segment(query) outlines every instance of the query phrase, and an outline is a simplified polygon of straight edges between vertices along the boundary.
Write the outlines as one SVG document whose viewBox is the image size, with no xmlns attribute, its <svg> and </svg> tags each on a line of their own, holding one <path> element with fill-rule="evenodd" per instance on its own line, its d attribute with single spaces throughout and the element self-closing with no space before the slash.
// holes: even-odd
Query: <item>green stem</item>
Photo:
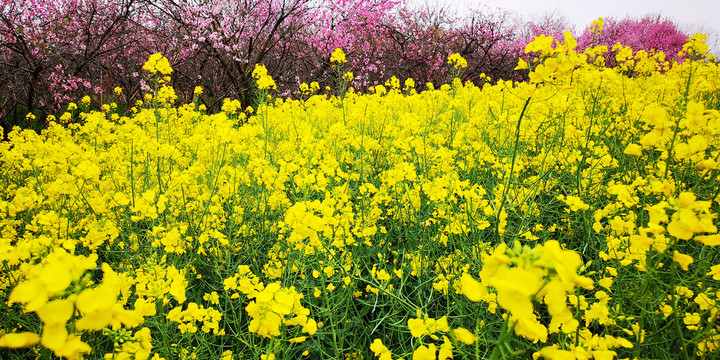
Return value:
<svg viewBox="0 0 720 360">
<path fill-rule="evenodd" d="M 505 184 L 501 197 L 501 202 L 497 212 L 497 216 L 498 220 L 496 229 L 499 236 L 500 230 L 500 223 L 499 219 L 505 204 L 505 199 L 510 180 L 514 171 L 515 162 L 517 154 L 517 150 L 519 146 L 519 140 L 520 134 L 521 122 L 526 111 L 533 96 L 527 98 L 518 120 L 515 132 L 515 141 L 512 154 L 511 165 L 509 173 L 506 177 Z"/>
<path fill-rule="evenodd" d="M 678 135 L 679 131 L 679 123 L 682 118 L 682 115 L 678 115 L 676 123 L 673 130 L 673 134 L 668 150 L 668 156 L 666 161 L 667 165 L 666 165 L 664 173 L 663 178 L 667 178 L 671 163 L 674 165 L 674 145 Z M 692 64 L 691 62 L 685 90 L 683 97 L 683 105 L 680 111 L 685 112 L 687 108 L 687 104 L 688 100 L 692 76 Z"/>
<path fill-rule="evenodd" d="M 512 332 L 513 326 L 509 326 L 509 313 L 508 316 L 504 323 L 494 349 L 490 356 L 489 360 L 496 360 L 500 358 L 504 354 L 503 347 L 508 339 L 508 338 Z"/>
</svg>

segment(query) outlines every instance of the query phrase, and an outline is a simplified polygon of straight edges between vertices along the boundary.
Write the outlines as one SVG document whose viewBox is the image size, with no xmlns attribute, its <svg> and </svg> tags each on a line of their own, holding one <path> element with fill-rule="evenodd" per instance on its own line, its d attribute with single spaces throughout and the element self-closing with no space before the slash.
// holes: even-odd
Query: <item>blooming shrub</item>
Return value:
<svg viewBox="0 0 720 360">
<path fill-rule="evenodd" d="M 639 19 L 629 17 L 619 20 L 612 18 L 600 19 L 599 27 L 595 23 L 585 29 L 582 35 L 578 38 L 578 42 L 582 48 L 596 46 L 604 46 L 615 51 L 615 45 L 619 43 L 637 52 L 641 50 L 651 54 L 659 52 L 663 52 L 668 60 L 675 60 L 684 43 L 689 36 L 681 32 L 670 20 L 662 19 L 658 16 L 647 16 Z M 607 64 L 615 65 L 611 58 L 607 59 L 612 61 Z"/>
</svg>

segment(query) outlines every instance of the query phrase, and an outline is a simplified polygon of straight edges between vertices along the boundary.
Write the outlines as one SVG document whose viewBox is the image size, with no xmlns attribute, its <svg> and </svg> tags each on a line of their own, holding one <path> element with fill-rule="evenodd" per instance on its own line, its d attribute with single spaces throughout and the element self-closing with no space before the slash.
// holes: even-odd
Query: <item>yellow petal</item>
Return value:
<svg viewBox="0 0 720 360">
<path fill-rule="evenodd" d="M 110 310 L 105 311 L 100 311 L 92 313 L 85 314 L 81 319 L 77 320 L 76 325 L 76 330 L 100 330 L 107 326 L 111 322 L 113 314 Z"/>
<path fill-rule="evenodd" d="M 30 332 L 23 332 L 21 333 L 10 333 L 3 335 L 0 339 L 0 347 L 15 348 L 21 348 L 28 347 L 32 346 L 36 344 L 40 341 L 40 335 Z"/>
<path fill-rule="evenodd" d="M 629 144 L 628 144 L 624 151 L 624 154 L 637 156 L 641 156 L 642 154 L 642 148 L 640 145 L 633 143 Z"/>
<path fill-rule="evenodd" d="M 9 304 L 18 303 L 22 303 L 24 304 L 38 298 L 44 296 L 45 300 L 43 303 L 47 300 L 47 295 L 45 294 L 43 285 L 39 282 L 34 280 L 30 280 L 21 283 L 16 286 L 11 293 L 9 299 Z"/>
<path fill-rule="evenodd" d="M 317 324 L 315 320 L 313 319 L 308 319 L 307 323 L 303 326 L 301 331 L 310 335 L 314 335 L 316 333 L 317 329 Z"/>
<path fill-rule="evenodd" d="M 306 337 L 305 336 L 302 336 L 298 337 L 292 338 L 288 340 L 291 343 L 300 343 L 306 341 Z"/>
<path fill-rule="evenodd" d="M 70 359 L 78 359 L 80 354 L 85 354 L 90 353 L 92 349 L 88 344 L 84 342 L 78 337 L 74 335 L 71 335 L 67 337 L 66 341 L 61 348 L 55 351 L 56 355 Z"/>
<path fill-rule="evenodd" d="M 487 289 L 481 283 L 476 280 L 469 274 L 465 273 L 460 277 L 461 293 L 464 295 L 470 300 L 474 302 L 478 302 L 484 299 L 487 294 Z"/>
<path fill-rule="evenodd" d="M 413 337 L 418 338 L 426 334 L 427 333 L 425 325 L 425 323 L 423 319 L 415 318 L 410 318 L 412 319 L 408 319 L 408 327 Z"/>
<path fill-rule="evenodd" d="M 46 291 L 51 296 L 59 293 L 66 289 L 72 283 L 72 276 L 67 266 L 61 263 L 54 262 L 47 265 L 43 270 L 39 278 L 39 279 L 46 287 Z"/>
<path fill-rule="evenodd" d="M 470 345 L 474 344 L 477 339 L 477 338 L 473 333 L 468 330 L 464 328 L 460 327 L 461 328 L 454 329 L 452 332 L 456 339 L 466 344 L 466 345 Z"/>
<path fill-rule="evenodd" d="M 720 245 L 720 234 L 714 234 L 712 235 L 701 235 L 694 237 L 694 240 L 703 244 L 707 246 L 716 246 Z"/>
<path fill-rule="evenodd" d="M 517 70 L 528 69 L 528 66 L 527 62 L 522 59 L 519 59 L 518 61 L 518 65 L 512 70 Z"/>
<path fill-rule="evenodd" d="M 694 262 L 694 261 L 693 257 L 685 254 L 683 254 L 677 251 L 675 251 L 673 255 L 673 260 L 679 264 L 683 270 L 688 271 L 688 268 L 690 264 Z"/>
<path fill-rule="evenodd" d="M 46 325 L 53 324 L 61 324 L 65 325 L 72 315 L 74 310 L 73 304 L 71 300 L 63 299 L 65 300 L 55 300 L 47 303 L 35 312 Z"/>
<path fill-rule="evenodd" d="M 47 348 L 56 351 L 60 349 L 64 344 L 67 340 L 68 334 L 65 324 L 46 324 L 43 328 L 43 332 L 41 340 L 41 344 Z"/>
</svg>

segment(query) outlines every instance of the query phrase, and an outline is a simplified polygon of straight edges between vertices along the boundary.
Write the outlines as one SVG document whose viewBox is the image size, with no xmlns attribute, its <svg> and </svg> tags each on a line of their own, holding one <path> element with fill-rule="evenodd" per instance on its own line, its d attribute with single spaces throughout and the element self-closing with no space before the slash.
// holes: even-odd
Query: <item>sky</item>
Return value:
<svg viewBox="0 0 720 360">
<path fill-rule="evenodd" d="M 577 31 L 581 31 L 594 20 L 601 16 L 621 19 L 627 16 L 638 17 L 648 14 L 660 14 L 662 18 L 668 17 L 686 33 L 704 32 L 708 34 L 712 52 L 716 54 L 720 53 L 720 0 L 604 0 L 598 1 L 576 0 L 410 0 L 416 2 L 426 2 L 430 4 L 438 3 L 456 9 L 461 13 L 471 7 L 475 7 L 479 4 L 484 4 L 490 7 L 500 7 L 529 18 L 547 13 L 563 14 L 570 23 L 575 25 Z"/>
</svg>

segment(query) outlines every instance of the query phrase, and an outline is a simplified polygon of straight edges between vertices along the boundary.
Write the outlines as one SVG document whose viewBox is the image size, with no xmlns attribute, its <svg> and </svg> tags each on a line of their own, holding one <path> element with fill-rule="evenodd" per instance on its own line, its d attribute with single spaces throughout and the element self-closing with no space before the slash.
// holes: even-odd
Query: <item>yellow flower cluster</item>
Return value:
<svg viewBox="0 0 720 360">
<path fill-rule="evenodd" d="M 303 296 L 295 291 L 294 287 L 287 288 L 283 288 L 278 281 L 267 285 L 259 292 L 248 294 L 248 297 L 254 299 L 245 308 L 248 314 L 252 318 L 248 330 L 264 337 L 280 336 L 280 326 L 302 326 L 302 332 L 311 335 L 315 334 L 317 330 L 317 324 L 314 319 L 307 317 L 310 313 L 308 309 L 304 308 L 300 302 Z"/>
<path fill-rule="evenodd" d="M 97 258 L 95 254 L 88 257 L 72 255 L 57 247 L 43 262 L 26 270 L 23 275 L 25 279 L 14 288 L 9 297 L 9 304 L 18 303 L 22 304 L 25 312 L 35 312 L 43 324 L 41 337 L 31 333 L 7 334 L 0 338 L 0 343 L 4 343 L 8 347 L 22 347 L 32 345 L 39 341 L 41 345 L 53 351 L 58 356 L 74 359 L 91 351 L 91 347 L 79 338 L 83 331 L 97 331 L 109 326 L 116 328 L 123 326 L 131 328 L 144 323 L 143 315 L 137 311 L 125 309 L 124 304 L 118 300 L 121 289 L 121 278 L 106 264 L 102 263 L 103 281 L 94 287 L 89 277 L 85 275 L 86 271 L 95 269 Z M 72 332 L 68 331 L 68 322 L 72 323 Z"/>
<path fill-rule="evenodd" d="M 448 59 L 447 63 L 452 66 L 456 69 L 462 69 L 467 67 L 468 65 L 467 61 L 461 55 L 457 53 L 454 53 L 449 56 L 448 55 Z"/>
<path fill-rule="evenodd" d="M 533 60 L 535 62 L 539 62 L 532 70 L 529 74 L 531 83 L 539 84 L 544 82 L 553 83 L 557 82 L 560 83 L 565 81 L 576 68 L 587 63 L 588 56 L 584 53 L 579 53 L 574 50 L 577 46 L 577 42 L 567 30 L 564 34 L 564 42 L 557 41 L 556 46 L 553 47 L 554 38 L 551 36 L 540 35 L 535 37 L 533 41 L 527 44 L 524 51 L 526 53 L 539 53 L 540 57 Z M 527 63 L 521 58 L 516 69 L 524 69 L 528 68 Z"/>
<path fill-rule="evenodd" d="M 601 17 L 598 18 L 591 23 L 591 27 L 590 32 L 596 34 L 598 34 L 602 32 L 604 24 L 604 19 Z"/>
<path fill-rule="evenodd" d="M 202 323 L 201 330 L 205 333 L 212 333 L 218 335 L 224 335 L 225 333 L 224 329 L 219 329 L 219 323 L 222 318 L 222 313 L 212 308 L 206 308 L 195 303 L 189 303 L 184 311 L 181 306 L 171 309 L 166 316 L 168 320 L 179 323 L 178 327 L 181 333 L 195 333 L 198 329 L 196 323 Z"/>
<path fill-rule="evenodd" d="M 336 48 L 333 52 L 330 58 L 331 63 L 340 65 L 345 63 L 347 62 L 345 53 L 344 53 L 342 49 L 338 48 Z"/>
<path fill-rule="evenodd" d="M 316 333 L 318 325 L 315 320 L 309 317 L 310 313 L 308 309 L 302 306 L 301 301 L 303 295 L 296 292 L 294 287 L 285 288 L 278 282 L 271 283 L 266 286 L 252 273 L 247 265 L 241 265 L 238 272 L 234 276 L 224 280 L 224 289 L 238 291 L 246 295 L 248 299 L 253 299 L 245 308 L 252 320 L 249 325 L 249 331 L 264 337 L 275 337 L 280 335 L 280 326 L 302 326 L 302 332 L 311 335 Z M 236 299 L 240 297 L 236 292 L 231 298 Z"/>
<path fill-rule="evenodd" d="M 164 104 L 173 104 L 177 98 L 177 95 L 176 95 L 173 87 L 168 87 L 170 86 L 163 85 L 158 91 L 156 97 L 159 103 Z"/>
<path fill-rule="evenodd" d="M 150 329 L 144 326 L 143 328 L 135 332 L 132 337 L 125 339 L 121 339 L 120 343 L 116 345 L 115 352 L 111 353 L 105 354 L 104 359 L 107 360 L 128 359 L 141 360 L 147 360 L 150 356 L 152 349 L 152 338 Z"/>
<path fill-rule="evenodd" d="M 186 290 L 188 283 L 185 276 L 185 271 L 178 270 L 175 266 L 165 264 L 165 256 L 158 264 L 150 263 L 135 269 L 134 273 L 135 277 L 134 282 L 135 286 L 134 291 L 141 299 L 147 299 L 146 301 L 153 302 L 157 299 L 162 300 L 162 304 L 167 304 L 172 300 L 166 295 L 171 295 L 173 299 L 179 303 L 184 303 L 186 300 Z"/>
<path fill-rule="evenodd" d="M 143 70 L 145 70 L 153 74 L 170 75 L 173 70 L 170 64 L 168 59 L 159 53 L 154 53 L 150 57 L 143 66 Z"/>
<path fill-rule="evenodd" d="M 444 316 L 436 320 L 425 315 L 424 318 L 412 318 L 408 320 L 408 327 L 413 337 L 420 338 L 426 335 L 430 336 L 434 340 L 439 340 L 439 336 L 435 335 L 436 332 L 449 333 L 450 329 L 446 317 Z M 421 345 L 416 348 L 413 353 L 413 359 L 433 359 L 444 360 L 453 358 L 453 347 L 452 343 L 448 337 L 444 335 L 442 337 L 442 343 L 439 348 L 433 342 L 427 345 Z M 453 334 L 459 335 L 463 342 L 470 343 L 474 343 L 474 335 L 464 328 L 454 329 Z"/>
<path fill-rule="evenodd" d="M 319 83 L 317 82 L 311 82 L 309 86 L 307 83 L 302 83 L 299 87 L 299 91 L 301 95 L 307 96 L 312 94 L 316 92 L 320 89 Z"/>
<path fill-rule="evenodd" d="M 239 113 L 237 112 L 242 111 L 242 105 L 239 100 L 235 99 L 231 100 L 226 98 L 225 100 L 224 98 L 223 104 L 221 108 L 221 110 L 227 114 L 233 115 Z"/>
<path fill-rule="evenodd" d="M 256 64 L 254 69 L 252 73 L 252 76 L 257 82 L 258 89 L 264 90 L 271 89 L 276 89 L 276 85 L 272 77 L 268 73 L 266 67 L 263 65 Z"/>
<path fill-rule="evenodd" d="M 532 248 L 517 244 L 509 250 L 504 244 L 500 244 L 492 253 L 483 258 L 483 267 L 480 273 L 481 283 L 466 273 L 461 279 L 460 292 L 473 301 L 495 301 L 509 313 L 508 321 L 512 324 L 516 333 L 533 341 L 547 342 L 548 332 L 555 333 L 561 330 L 565 333 L 573 333 L 578 327 L 578 322 L 568 306 L 568 295 L 574 293 L 575 287 L 593 289 L 593 281 L 589 278 L 577 275 L 576 271 L 582 265 L 580 257 L 576 252 L 562 249 L 557 241 L 552 240 Z M 538 321 L 533 304 L 534 299 L 544 302 L 551 317 L 550 324 L 546 327 Z M 489 297 L 488 286 L 496 290 L 496 297 Z"/>
</svg>

